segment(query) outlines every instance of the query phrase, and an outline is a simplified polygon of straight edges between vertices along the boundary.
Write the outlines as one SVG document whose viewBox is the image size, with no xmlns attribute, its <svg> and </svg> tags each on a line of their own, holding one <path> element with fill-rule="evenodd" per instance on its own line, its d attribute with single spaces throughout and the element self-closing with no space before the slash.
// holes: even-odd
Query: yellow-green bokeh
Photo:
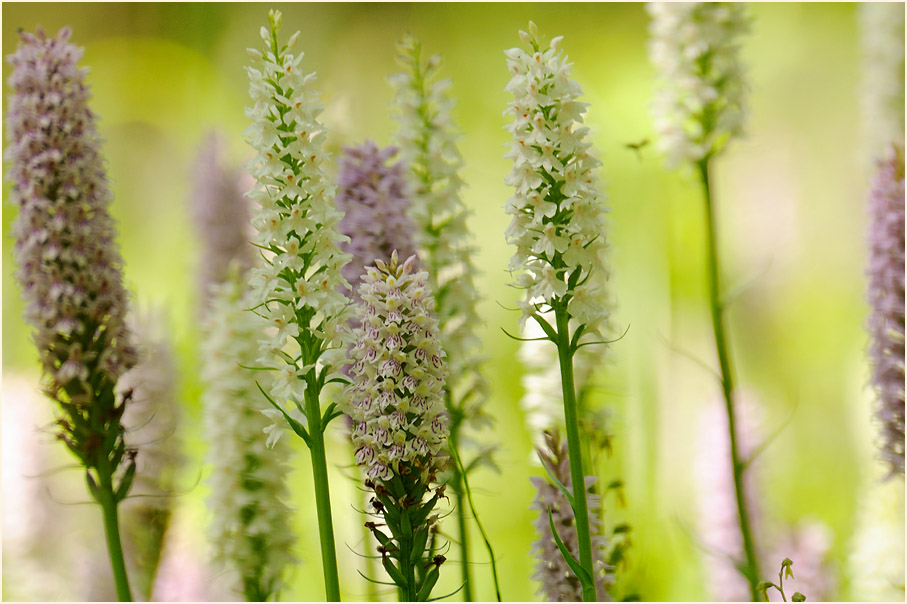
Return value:
<svg viewBox="0 0 907 604">
<path fill-rule="evenodd" d="M 8 4 L 3 5 L 3 55 L 15 50 L 18 29 L 73 27 L 73 43 L 83 46 L 111 184 L 127 283 L 139 304 L 165 307 L 181 367 L 180 390 L 186 421 L 183 432 L 191 460 L 183 477 L 188 491 L 179 498 L 182 530 L 202 531 L 206 518 L 203 454 L 206 447 L 198 398 L 195 270 L 199 245 L 190 220 L 191 166 L 204 132 L 217 127 L 229 136 L 230 155 L 237 163 L 251 155 L 241 136 L 246 124 L 246 47 L 256 47 L 269 7 L 282 9 L 285 36 L 299 28 L 304 70 L 317 71 L 332 151 L 370 138 L 389 145 L 395 129 L 389 110 L 396 43 L 407 30 L 444 58 L 443 73 L 453 81 L 468 206 L 479 252 L 482 333 L 492 394 L 488 409 L 497 419 L 501 475 L 475 474 L 476 502 L 496 550 L 505 600 L 537 600 L 529 553 L 533 532 L 531 445 L 519 405 L 522 391 L 516 345 L 500 331 L 516 329 L 518 314 L 508 310 L 520 293 L 508 287 L 504 176 L 508 173 L 504 49 L 520 44 L 516 31 L 533 19 L 546 37 L 562 36 L 585 102 L 608 207 L 613 321 L 628 335 L 608 348 L 597 398 L 613 410 L 616 452 L 601 468 L 602 480 L 623 479 L 629 507 L 620 509 L 606 499 L 608 522 L 627 521 L 633 525 L 634 545 L 619 588 L 651 600 L 704 599 L 709 577 L 687 527 L 695 525 L 697 493 L 692 472 L 700 411 L 720 395 L 715 381 L 689 355 L 713 365 L 703 268 L 702 202 L 693 176 L 665 170 L 651 143 L 638 155 L 625 144 L 655 138 L 648 108 L 656 85 L 646 50 L 648 16 L 642 4 L 244 4 Z M 865 205 L 869 165 L 859 122 L 860 62 L 856 8 L 853 4 L 754 4 L 752 33 L 742 43 L 751 91 L 746 139 L 734 142 L 714 167 L 721 249 L 728 285 L 748 284 L 728 311 L 741 386 L 761 405 L 765 435 L 788 422 L 764 454 L 759 494 L 769 520 L 781 526 L 809 516 L 827 523 L 833 534 L 832 556 L 843 566 L 858 492 L 867 482 L 872 454 L 864 305 Z M 283 600 L 320 600 L 323 596 L 308 456 L 299 442 L 292 489 L 300 560 Z M 10 225 L 15 214 L 5 183 L 3 215 L 3 377 L 37 368 L 12 263 Z M 366 592 L 350 548 L 363 551 L 351 483 L 337 471 L 331 475 L 344 597 L 360 600 Z M 478 599 L 493 599 L 489 570 L 475 531 L 473 553 Z M 328 451 L 338 465 L 347 465 L 349 454 L 338 436 Z M 456 590 L 457 574 L 450 566 L 434 594 Z M 16 577 L 4 575 L 4 596 L 29 597 L 14 590 Z"/>
</svg>

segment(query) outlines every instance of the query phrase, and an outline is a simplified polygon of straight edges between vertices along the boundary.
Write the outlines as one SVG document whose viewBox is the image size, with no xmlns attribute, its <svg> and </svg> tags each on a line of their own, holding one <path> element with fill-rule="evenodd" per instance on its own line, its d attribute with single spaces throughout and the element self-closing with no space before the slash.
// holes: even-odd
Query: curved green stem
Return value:
<svg viewBox="0 0 907 604">
<path fill-rule="evenodd" d="M 106 462 L 103 467 L 96 468 L 98 475 L 98 483 L 97 500 L 102 510 L 106 539 L 118 600 L 122 602 L 131 602 L 132 598 L 127 575 L 119 530 L 117 503 L 114 495 L 112 473 Z"/>
<path fill-rule="evenodd" d="M 698 165 L 704 193 L 707 232 L 708 260 L 708 290 L 710 310 L 717 354 L 720 366 L 722 388 L 728 420 L 730 451 L 740 527 L 746 561 L 745 575 L 750 585 L 752 602 L 759 601 L 758 586 L 759 571 L 744 489 L 743 476 L 745 464 L 741 459 L 739 450 L 733 397 L 734 385 L 733 365 L 720 295 L 720 270 L 718 260 L 716 225 L 709 178 L 709 158 L 704 158 Z"/>
<path fill-rule="evenodd" d="M 556 319 L 558 339 L 557 343 L 562 385 L 569 460 L 573 490 L 575 523 L 577 535 L 580 565 L 586 570 L 590 577 L 594 576 L 592 556 L 591 535 L 585 485 L 585 474 L 583 468 L 582 444 L 580 440 L 577 405 L 573 371 L 573 360 L 570 348 L 569 317 L 565 304 L 554 307 Z M 596 601 L 595 586 L 591 584 L 583 587 L 583 601 Z"/>
<path fill-rule="evenodd" d="M 469 486 L 467 474 L 462 462 L 457 453 L 456 449 L 451 449 L 456 464 L 463 482 L 464 492 L 477 527 L 480 533 L 489 556 L 496 597 L 498 602 L 502 601 L 501 593 L 494 552 L 489 539 L 480 520 L 471 495 L 472 492 Z"/>
<path fill-rule="evenodd" d="M 326 456 L 318 397 L 306 390 L 306 412 L 311 443 L 310 447 L 314 482 L 320 544 L 322 559 L 326 601 L 336 602 L 340 600 L 340 592 L 332 520 Z"/>
</svg>

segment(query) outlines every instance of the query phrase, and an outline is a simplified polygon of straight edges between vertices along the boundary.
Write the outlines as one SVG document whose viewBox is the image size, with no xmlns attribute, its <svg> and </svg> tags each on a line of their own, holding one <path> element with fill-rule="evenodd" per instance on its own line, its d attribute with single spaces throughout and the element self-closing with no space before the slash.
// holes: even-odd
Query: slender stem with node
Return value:
<svg viewBox="0 0 907 604">
<path fill-rule="evenodd" d="M 709 304 L 717 354 L 720 368 L 722 390 L 728 419 L 729 440 L 738 515 L 746 565 L 743 572 L 750 586 L 752 601 L 759 601 L 758 586 L 759 570 L 746 498 L 743 477 L 746 467 L 739 450 L 734 403 L 734 374 L 729 341 L 720 293 L 720 271 L 717 247 L 717 233 L 714 208 L 709 177 L 709 156 L 698 162 L 699 171 L 704 194 L 707 235 L 707 271 Z"/>
<path fill-rule="evenodd" d="M 569 315 L 565 305 L 554 306 L 557 329 L 557 343 L 563 394 L 564 409 L 571 477 L 573 488 L 574 509 L 580 564 L 587 572 L 589 576 L 593 577 L 592 545 L 585 485 L 585 473 L 583 468 L 582 445 L 580 438 L 578 413 L 573 372 L 573 359 L 569 329 Z M 597 601 L 594 582 L 583 587 L 583 601 Z"/>
</svg>

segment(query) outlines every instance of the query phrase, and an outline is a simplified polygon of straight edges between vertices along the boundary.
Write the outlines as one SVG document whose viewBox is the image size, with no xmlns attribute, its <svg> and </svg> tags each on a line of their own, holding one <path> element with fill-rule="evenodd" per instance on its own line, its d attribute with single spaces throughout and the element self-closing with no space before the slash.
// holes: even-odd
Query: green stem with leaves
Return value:
<svg viewBox="0 0 907 604">
<path fill-rule="evenodd" d="M 729 440 L 738 515 L 746 566 L 742 571 L 750 585 L 752 601 L 760 601 L 758 586 L 759 569 L 744 488 L 743 476 L 746 469 L 746 463 L 741 458 L 738 441 L 734 403 L 734 378 L 730 347 L 724 316 L 724 310 L 720 295 L 720 267 L 718 262 L 716 221 L 709 176 L 709 156 L 697 163 L 704 192 L 708 263 L 707 270 L 709 304 L 717 354 L 720 368 L 722 390 L 728 419 Z"/>
<path fill-rule="evenodd" d="M 557 343 L 562 385 L 566 429 L 574 505 L 575 525 L 577 535 L 580 565 L 592 578 L 593 570 L 591 536 L 585 485 L 585 473 L 583 469 L 582 443 L 580 441 L 579 422 L 573 370 L 573 354 L 569 329 L 569 316 L 565 302 L 554 306 L 557 329 Z M 594 583 L 583 585 L 583 601 L 597 601 Z"/>
<path fill-rule="evenodd" d="M 325 589 L 326 601 L 340 602 L 339 580 L 331 511 L 327 464 L 324 442 L 324 432 L 318 394 L 307 389 L 305 394 L 306 400 L 306 413 L 309 429 L 310 448 L 314 482 L 319 534 Z"/>
</svg>

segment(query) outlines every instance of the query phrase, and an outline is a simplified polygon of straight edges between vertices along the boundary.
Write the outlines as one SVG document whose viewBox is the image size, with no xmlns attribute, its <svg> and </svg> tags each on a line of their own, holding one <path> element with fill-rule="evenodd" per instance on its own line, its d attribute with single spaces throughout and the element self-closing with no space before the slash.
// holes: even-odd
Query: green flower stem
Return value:
<svg viewBox="0 0 907 604">
<path fill-rule="evenodd" d="M 720 296 L 720 273 L 718 260 L 715 215 L 709 178 L 709 158 L 707 157 L 698 163 L 704 194 L 706 217 L 708 248 L 708 275 L 709 303 L 717 353 L 720 366 L 722 388 L 728 419 L 730 450 L 738 513 L 747 567 L 743 571 L 750 585 L 752 602 L 759 601 L 758 584 L 759 571 L 744 490 L 743 479 L 745 465 L 740 456 L 737 438 L 737 433 L 733 399 L 734 379 L 730 348 Z"/>
<path fill-rule="evenodd" d="M 469 541 L 465 503 L 461 476 L 456 472 L 452 481 L 452 485 L 455 495 L 456 500 L 459 543 L 461 558 L 461 577 L 464 585 L 463 592 L 463 602 L 473 602 L 472 584 L 469 569 L 470 564 L 469 553 Z"/>
<path fill-rule="evenodd" d="M 457 518 L 461 564 L 461 576 L 463 583 L 463 602 L 473 602 L 472 585 L 470 575 L 469 539 L 465 506 L 466 502 L 464 492 L 463 481 L 459 465 L 454 464 L 453 473 L 450 483 L 455 495 L 455 504 L 457 511 Z M 457 437 L 457 431 L 452 425 L 449 440 L 449 448 L 456 450 L 459 458 L 459 453 Z"/>
<path fill-rule="evenodd" d="M 122 602 L 132 602 L 132 597 L 128 581 L 119 529 L 117 502 L 114 494 L 112 472 L 107 462 L 104 458 L 97 468 L 98 480 L 98 486 L 97 499 L 103 513 L 105 533 L 118 600 Z"/>
<path fill-rule="evenodd" d="M 326 601 L 340 602 L 339 582 L 331 512 L 328 476 L 322 422 L 318 395 L 308 388 L 305 393 L 306 399 L 306 412 L 309 429 L 311 455 L 319 532 L 319 536 L 322 559 Z"/>
<path fill-rule="evenodd" d="M 574 382 L 572 354 L 570 348 L 569 317 L 566 306 L 562 303 L 554 307 L 556 319 L 558 340 L 557 344 L 563 393 L 565 418 L 571 476 L 573 488 L 575 523 L 577 534 L 580 564 L 588 573 L 590 577 L 594 576 L 593 568 L 591 538 L 582 457 L 582 448 L 578 424 L 578 413 Z M 583 587 L 583 600 L 588 602 L 597 600 L 594 583 Z"/>
<path fill-rule="evenodd" d="M 472 581 L 469 576 L 469 529 L 466 525 L 466 498 L 463 494 L 463 480 L 458 470 L 454 475 L 451 485 L 456 496 L 457 516 L 457 527 L 460 537 L 460 575 L 463 580 L 463 602 L 472 602 Z"/>
</svg>

